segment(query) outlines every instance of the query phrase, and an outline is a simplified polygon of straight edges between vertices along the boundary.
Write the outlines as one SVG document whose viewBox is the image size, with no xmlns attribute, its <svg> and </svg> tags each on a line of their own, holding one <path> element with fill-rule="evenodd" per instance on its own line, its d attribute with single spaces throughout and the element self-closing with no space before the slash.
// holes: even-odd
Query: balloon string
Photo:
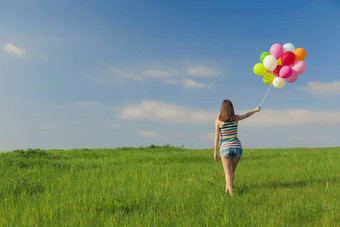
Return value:
<svg viewBox="0 0 340 227">
<path fill-rule="evenodd" d="M 260 105 L 258 106 L 261 107 L 265 99 L 268 94 L 270 89 L 272 86 L 272 84 L 271 84 L 268 89 L 265 95 L 262 100 Z"/>
</svg>

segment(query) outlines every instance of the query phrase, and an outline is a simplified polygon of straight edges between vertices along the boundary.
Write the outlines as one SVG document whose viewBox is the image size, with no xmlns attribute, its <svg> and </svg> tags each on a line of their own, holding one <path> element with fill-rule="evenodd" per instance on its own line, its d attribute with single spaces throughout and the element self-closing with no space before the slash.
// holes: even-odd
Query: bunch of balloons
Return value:
<svg viewBox="0 0 340 227">
<path fill-rule="evenodd" d="M 307 66 L 304 60 L 306 56 L 306 52 L 304 48 L 299 48 L 295 49 L 295 46 L 291 43 L 287 43 L 283 45 L 276 43 L 271 46 L 270 52 L 264 52 L 260 55 L 260 59 L 262 63 L 258 63 L 254 66 L 253 70 L 255 74 L 259 76 L 263 76 L 263 82 L 267 84 L 272 84 L 276 88 L 280 88 L 284 87 L 286 81 L 292 83 L 297 80 L 299 75 L 305 72 Z"/>
</svg>

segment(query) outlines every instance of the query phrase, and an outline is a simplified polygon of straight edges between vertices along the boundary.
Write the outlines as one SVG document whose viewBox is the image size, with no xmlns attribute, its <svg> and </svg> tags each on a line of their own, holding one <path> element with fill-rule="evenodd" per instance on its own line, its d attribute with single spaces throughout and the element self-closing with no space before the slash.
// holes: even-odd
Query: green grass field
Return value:
<svg viewBox="0 0 340 227">
<path fill-rule="evenodd" d="M 234 197 L 224 193 L 225 183 L 222 163 L 213 161 L 213 150 L 194 150 L 178 148 L 170 146 L 152 146 L 148 147 L 134 148 L 63 150 L 23 150 L 4 153 L 0 153 L 0 226 L 174 226 L 338 226 L 340 222 L 340 148 L 329 148 L 309 149 L 305 148 L 283 149 L 244 149 L 243 156 L 236 170 L 235 177 L 235 193 Z"/>
</svg>

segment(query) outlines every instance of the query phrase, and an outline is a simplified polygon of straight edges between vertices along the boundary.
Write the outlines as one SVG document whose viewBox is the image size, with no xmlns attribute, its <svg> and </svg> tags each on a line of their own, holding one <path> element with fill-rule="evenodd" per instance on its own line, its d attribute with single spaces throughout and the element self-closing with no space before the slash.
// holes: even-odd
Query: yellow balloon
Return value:
<svg viewBox="0 0 340 227">
<path fill-rule="evenodd" d="M 273 81 L 275 77 L 272 73 L 266 73 L 263 77 L 263 82 L 267 84 L 272 84 Z"/>
<path fill-rule="evenodd" d="M 258 63 L 254 65 L 253 70 L 255 74 L 261 76 L 266 73 L 266 69 L 262 63 Z"/>
<path fill-rule="evenodd" d="M 281 65 L 282 64 L 281 59 L 280 57 L 278 60 L 277 58 L 277 65 Z"/>
</svg>

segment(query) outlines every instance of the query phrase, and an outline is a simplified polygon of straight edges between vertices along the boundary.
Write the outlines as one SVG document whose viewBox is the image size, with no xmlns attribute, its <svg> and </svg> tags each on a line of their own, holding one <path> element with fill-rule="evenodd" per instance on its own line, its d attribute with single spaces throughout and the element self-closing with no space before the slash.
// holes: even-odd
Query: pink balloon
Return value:
<svg viewBox="0 0 340 227">
<path fill-rule="evenodd" d="M 282 45 L 278 43 L 276 43 L 272 45 L 270 49 L 270 54 L 276 58 L 277 59 L 279 59 L 284 52 L 284 49 Z"/>
<path fill-rule="evenodd" d="M 305 62 L 303 61 L 295 61 L 293 65 L 291 67 L 293 70 L 294 71 L 298 73 L 299 74 L 301 74 L 305 72 L 306 68 L 307 67 Z"/>
<path fill-rule="evenodd" d="M 283 66 L 280 71 L 279 73 L 279 77 L 284 78 L 288 78 L 292 75 L 293 71 L 289 66 Z"/>
<path fill-rule="evenodd" d="M 295 82 L 298 78 L 298 76 L 299 74 L 294 71 L 293 71 L 292 75 L 290 77 L 286 78 L 286 81 L 290 83 L 291 83 Z"/>
</svg>

